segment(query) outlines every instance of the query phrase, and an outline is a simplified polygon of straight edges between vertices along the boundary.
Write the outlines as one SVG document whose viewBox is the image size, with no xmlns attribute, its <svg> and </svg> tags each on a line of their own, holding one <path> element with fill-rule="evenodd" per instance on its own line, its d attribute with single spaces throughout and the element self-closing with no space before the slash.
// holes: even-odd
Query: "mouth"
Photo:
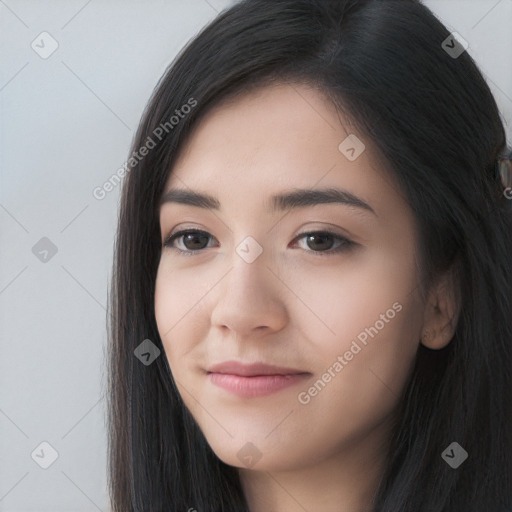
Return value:
<svg viewBox="0 0 512 512">
<path fill-rule="evenodd" d="M 216 373 L 236 375 L 245 377 L 249 377 L 274 375 L 295 375 L 309 373 L 303 370 L 279 366 L 258 362 L 248 364 L 232 360 L 220 363 L 212 366 L 208 369 L 208 373 Z"/>
<path fill-rule="evenodd" d="M 260 363 L 245 364 L 235 361 L 228 361 L 226 362 L 212 366 L 207 372 L 207 376 L 211 383 L 243 398 L 249 398 L 269 395 L 296 384 L 313 375 L 309 372 L 297 369 L 282 367 Z"/>
</svg>

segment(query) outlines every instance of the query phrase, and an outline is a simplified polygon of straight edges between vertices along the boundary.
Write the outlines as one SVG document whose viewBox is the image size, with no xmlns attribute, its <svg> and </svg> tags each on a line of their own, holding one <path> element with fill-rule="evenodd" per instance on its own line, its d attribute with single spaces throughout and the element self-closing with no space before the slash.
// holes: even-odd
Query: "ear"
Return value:
<svg viewBox="0 0 512 512">
<path fill-rule="evenodd" d="M 425 347 L 436 350 L 446 347 L 453 337 L 455 332 L 460 312 L 460 299 L 457 284 L 452 271 L 450 270 L 441 276 L 429 291 L 425 306 L 421 342 Z"/>
</svg>

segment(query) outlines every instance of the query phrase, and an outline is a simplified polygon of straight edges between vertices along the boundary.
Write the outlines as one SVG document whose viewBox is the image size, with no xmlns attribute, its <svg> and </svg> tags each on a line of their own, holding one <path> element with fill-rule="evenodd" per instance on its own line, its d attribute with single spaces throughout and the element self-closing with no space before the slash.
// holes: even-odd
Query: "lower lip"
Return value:
<svg viewBox="0 0 512 512">
<path fill-rule="evenodd" d="M 230 374 L 214 373 L 208 373 L 208 377 L 213 384 L 244 398 L 249 398 L 269 395 L 285 388 L 301 382 L 310 376 L 310 374 L 276 375 L 264 375 L 248 377 Z"/>
</svg>

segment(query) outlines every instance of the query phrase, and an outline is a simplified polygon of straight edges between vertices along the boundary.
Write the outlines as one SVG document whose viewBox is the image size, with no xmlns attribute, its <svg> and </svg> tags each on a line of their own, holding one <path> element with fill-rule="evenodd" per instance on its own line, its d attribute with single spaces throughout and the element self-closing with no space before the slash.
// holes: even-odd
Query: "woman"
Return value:
<svg viewBox="0 0 512 512">
<path fill-rule="evenodd" d="M 512 289 L 512 206 L 505 133 L 494 98 L 463 44 L 447 30 L 427 8 L 415 0 L 245 0 L 222 13 L 186 46 L 158 84 L 141 122 L 131 150 L 137 154 L 123 184 L 111 296 L 109 410 L 109 480 L 113 511 L 343 511 L 404 512 L 505 511 L 512 503 L 511 419 Z"/>
</svg>

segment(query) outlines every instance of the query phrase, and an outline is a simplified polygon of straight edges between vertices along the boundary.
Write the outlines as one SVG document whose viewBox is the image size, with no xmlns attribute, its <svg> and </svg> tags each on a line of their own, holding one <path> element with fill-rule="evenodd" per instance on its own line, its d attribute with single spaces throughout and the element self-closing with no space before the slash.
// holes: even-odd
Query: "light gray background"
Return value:
<svg viewBox="0 0 512 512">
<path fill-rule="evenodd" d="M 100 201 L 92 197 L 93 188 L 100 186 L 124 163 L 143 108 L 155 84 L 179 49 L 224 7 L 230 6 L 232 0 L 66 0 L 0 0 L 0 115 L 0 296 L 2 356 L 0 362 L 0 511 L 108 511 L 106 486 L 105 370 L 106 330 L 106 306 L 119 195 L 119 186 Z M 512 0 L 429 0 L 425 1 L 449 28 L 458 32 L 469 42 L 469 50 L 483 71 L 504 115 L 510 144 L 512 119 Z M 30 46 L 46 30 L 60 45 L 52 55 L 44 60 Z M 36 258 L 31 248 L 43 237 L 49 238 L 59 251 L 45 263 Z M 40 443 L 47 441 L 59 454 L 53 465 L 44 470 L 35 461 L 50 460 L 50 450 Z"/>
</svg>

